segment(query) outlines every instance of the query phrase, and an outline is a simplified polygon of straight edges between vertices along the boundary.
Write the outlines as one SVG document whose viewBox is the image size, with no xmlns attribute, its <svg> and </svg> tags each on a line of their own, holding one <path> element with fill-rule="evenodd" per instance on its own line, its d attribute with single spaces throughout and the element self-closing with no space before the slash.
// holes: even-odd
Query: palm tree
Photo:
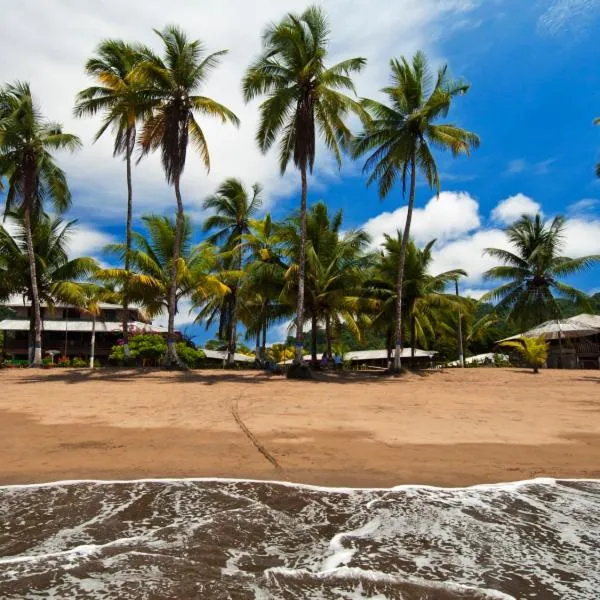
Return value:
<svg viewBox="0 0 600 600">
<path fill-rule="evenodd" d="M 98 113 L 103 113 L 103 122 L 94 139 L 96 142 L 110 127 L 114 134 L 114 143 L 113 156 L 124 156 L 126 165 L 127 197 L 126 240 L 125 271 L 129 271 L 129 252 L 131 248 L 133 212 L 133 195 L 131 162 L 136 140 L 136 128 L 139 121 L 147 112 L 149 103 L 140 78 L 136 70 L 142 56 L 141 48 L 119 40 L 109 39 L 101 42 L 97 48 L 95 56 L 88 60 L 85 67 L 86 74 L 96 80 L 97 85 L 86 88 L 78 93 L 74 112 L 77 117 L 92 116 Z M 123 335 L 125 356 L 129 356 L 128 333 L 128 303 L 127 286 L 125 281 L 122 298 L 123 304 Z"/>
<path fill-rule="evenodd" d="M 515 349 L 533 369 L 533 373 L 538 374 L 540 369 L 545 363 L 548 357 L 548 343 L 542 338 L 524 338 L 517 340 L 513 340 L 502 342 L 500 346 Z"/>
<path fill-rule="evenodd" d="M 301 175 L 300 232 L 302 242 L 299 247 L 296 334 L 296 364 L 302 363 L 302 349 L 304 310 L 307 174 L 313 171 L 316 152 L 317 129 L 328 149 L 333 153 L 339 166 L 341 162 L 341 149 L 350 142 L 351 133 L 344 121 L 350 112 L 365 118 L 365 114 L 359 104 L 341 91 L 355 92 L 350 74 L 361 71 L 367 61 L 363 58 L 351 58 L 329 67 L 325 65 L 330 31 L 325 13 L 318 7 L 312 6 L 299 15 L 289 13 L 280 23 L 268 25 L 263 36 L 264 51 L 249 67 L 243 79 L 243 94 L 247 102 L 261 95 L 268 95 L 260 107 L 260 122 L 256 137 L 260 150 L 266 154 L 279 136 L 279 162 L 282 175 L 292 160 Z"/>
<path fill-rule="evenodd" d="M 7 275 L 12 287 L 11 292 L 22 294 L 31 302 L 35 292 L 39 301 L 49 307 L 59 303 L 80 305 L 86 280 L 98 270 L 98 264 L 93 258 L 85 257 L 69 258 L 67 252 L 69 239 L 74 232 L 76 221 L 65 222 L 58 217 L 51 217 L 42 212 L 36 212 L 30 222 L 32 226 L 32 241 L 35 260 L 36 286 L 34 291 L 30 274 L 26 224 L 21 210 L 17 213 L 9 213 L 8 217 L 11 228 L 0 226 L 0 263 L 5 262 Z M 35 331 L 35 312 L 32 312 L 30 331 Z"/>
<path fill-rule="evenodd" d="M 202 231 L 206 232 L 216 229 L 208 238 L 208 242 L 214 244 L 222 243 L 222 250 L 230 255 L 231 268 L 241 271 L 243 267 L 244 241 L 242 237 L 250 232 L 250 221 L 262 204 L 261 193 L 263 188 L 256 182 L 252 187 L 251 195 L 239 179 L 229 178 L 222 183 L 214 194 L 205 199 L 203 208 L 214 213 L 205 220 Z M 229 311 L 227 339 L 227 366 L 234 366 L 234 356 L 236 344 L 237 330 L 236 326 L 238 303 L 237 285 L 231 285 L 231 293 L 226 297 L 227 309 Z"/>
<path fill-rule="evenodd" d="M 75 135 L 63 133 L 61 125 L 46 120 L 33 100 L 29 85 L 23 81 L 0 88 L 0 179 L 6 176 L 8 183 L 5 212 L 21 207 L 25 230 L 32 294 L 31 298 L 34 318 L 34 348 L 32 366 L 40 366 L 42 357 L 41 340 L 41 316 L 32 228 L 32 222 L 42 210 L 46 200 L 50 201 L 55 211 L 62 212 L 68 208 L 71 202 L 71 197 L 64 172 L 59 167 L 52 156 L 51 151 L 66 150 L 73 151 L 80 147 L 80 141 Z"/>
<path fill-rule="evenodd" d="M 233 112 L 211 98 L 196 94 L 205 81 L 210 71 L 218 65 L 219 59 L 228 51 L 224 50 L 206 55 L 202 43 L 198 40 L 190 41 L 181 29 L 169 25 L 161 32 L 156 31 L 164 44 L 164 59 L 147 52 L 139 71 L 149 89 L 152 101 L 152 114 L 145 118 L 140 140 L 143 154 L 160 148 L 162 162 L 167 182 L 174 187 L 177 204 L 177 217 L 171 264 L 171 288 L 169 294 L 167 350 L 164 361 L 167 366 L 175 364 L 181 366 L 176 353 L 174 341 L 174 321 L 176 308 L 177 282 L 176 277 L 184 225 L 184 210 L 180 187 L 181 176 L 184 170 L 188 143 L 190 138 L 208 171 L 210 167 L 208 146 L 203 130 L 196 119 L 197 115 L 221 118 L 222 123 L 229 122 L 237 126 L 240 122 Z"/>
<path fill-rule="evenodd" d="M 466 94 L 470 85 L 450 79 L 446 65 L 442 66 L 434 76 L 423 53 L 418 51 L 410 62 L 406 58 L 390 60 L 391 74 L 391 85 L 381 91 L 389 97 L 390 106 L 368 99 L 363 100 L 363 106 L 374 117 L 355 141 L 354 152 L 355 157 L 369 153 L 362 171 L 369 172 L 368 185 L 377 180 L 380 198 L 385 198 L 399 179 L 405 195 L 409 176 L 409 198 L 405 224 L 402 236 L 403 241 L 397 266 L 395 326 L 395 350 L 394 371 L 398 372 L 401 367 L 402 333 L 402 290 L 406 252 L 409 237 L 415 198 L 417 171 L 424 176 L 429 186 L 439 194 L 440 181 L 436 163 L 430 146 L 445 150 L 450 150 L 454 156 L 462 154 L 469 155 L 472 148 L 479 147 L 479 137 L 452 124 L 435 122 L 447 115 L 456 96 Z"/>
<path fill-rule="evenodd" d="M 512 250 L 489 248 L 485 250 L 487 254 L 499 260 L 502 264 L 489 270 L 484 274 L 486 279 L 506 281 L 502 285 L 484 295 L 482 301 L 497 301 L 496 310 L 507 310 L 507 318 L 514 319 L 519 326 L 526 328 L 547 320 L 560 318 L 560 309 L 556 297 L 568 298 L 586 309 L 588 298 L 584 293 L 560 281 L 564 277 L 577 273 L 600 261 L 600 255 L 592 255 L 579 258 L 570 258 L 559 255 L 564 244 L 565 219 L 559 216 L 548 222 L 544 222 L 539 214 L 533 217 L 524 215 L 505 231 Z"/>
<path fill-rule="evenodd" d="M 208 244 L 201 244 L 194 247 L 191 242 L 192 233 L 190 219 L 184 217 L 175 278 L 175 303 L 171 298 L 171 291 L 173 287 L 171 262 L 174 252 L 173 247 L 177 238 L 176 225 L 171 218 L 155 215 L 149 215 L 142 218 L 147 230 L 147 237 L 137 232 L 132 233 L 131 270 L 127 272 L 120 268 L 111 268 L 100 271 L 97 276 L 100 280 L 122 285 L 127 282 L 131 300 L 138 302 L 146 311 L 151 318 L 172 309 L 177 313 L 179 301 L 186 296 L 198 300 L 215 295 L 222 296 L 229 293 L 229 289 L 216 277 L 212 274 L 217 260 L 214 248 Z M 108 245 L 107 250 L 122 257 L 126 250 L 126 245 L 122 243 Z"/>
<path fill-rule="evenodd" d="M 90 351 L 89 368 L 94 369 L 95 353 L 96 327 L 96 321 L 97 317 L 101 312 L 101 303 L 106 302 L 115 303 L 120 301 L 121 297 L 121 293 L 117 292 L 112 286 L 100 285 L 93 283 L 88 283 L 82 286 L 82 296 L 78 304 L 92 316 L 92 328 L 90 346 Z"/>
<path fill-rule="evenodd" d="M 408 323 L 408 330 L 410 338 L 411 354 L 414 358 L 417 340 L 427 347 L 427 339 L 432 337 L 435 330 L 445 325 L 445 314 L 449 309 L 455 310 L 468 304 L 467 300 L 446 292 L 446 288 L 459 277 L 467 275 L 463 270 L 457 269 L 433 275 L 429 271 L 433 257 L 432 252 L 436 240 L 432 240 L 421 249 L 417 247 L 412 239 L 406 246 L 405 268 L 402 291 L 403 322 Z M 398 232 L 396 237 L 385 235 L 384 249 L 369 280 L 365 284 L 368 296 L 379 302 L 379 307 L 372 322 L 376 328 L 381 326 L 385 329 L 388 357 L 391 358 L 394 315 L 397 304 L 397 267 L 402 247 L 402 235 Z"/>
</svg>

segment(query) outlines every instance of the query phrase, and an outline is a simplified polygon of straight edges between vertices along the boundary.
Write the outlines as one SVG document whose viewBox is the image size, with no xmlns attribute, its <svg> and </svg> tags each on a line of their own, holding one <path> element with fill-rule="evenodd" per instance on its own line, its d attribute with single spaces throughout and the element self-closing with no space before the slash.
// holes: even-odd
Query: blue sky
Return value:
<svg viewBox="0 0 600 600">
<path fill-rule="evenodd" d="M 594 164 L 600 160 L 600 128 L 591 124 L 600 113 L 600 50 L 593 33 L 600 25 L 600 0 L 379 0 L 377 12 L 365 1 L 331 0 L 322 3 L 330 15 L 332 30 L 331 60 L 360 55 L 368 57 L 368 68 L 358 80 L 359 95 L 377 96 L 377 90 L 387 84 L 388 58 L 409 55 L 421 47 L 435 65 L 447 61 L 453 74 L 472 83 L 471 92 L 458 100 L 448 119 L 479 134 L 483 145 L 468 160 L 439 156 L 443 193 L 438 201 L 421 181 L 416 198 L 415 237 L 421 243 L 438 238 L 434 270 L 463 267 L 471 274 L 464 287 L 476 297 L 487 286 L 480 276 L 490 265 L 481 248 L 503 244 L 502 228 L 520 213 L 541 210 L 548 217 L 561 213 L 568 218 L 565 254 L 577 255 L 600 253 L 600 181 L 594 177 Z M 181 24 L 191 36 L 203 38 L 210 49 L 230 48 L 230 54 L 207 84 L 207 93 L 232 107 L 243 121 L 240 131 L 207 122 L 205 129 L 212 152 L 213 169 L 208 177 L 191 153 L 184 177 L 184 201 L 197 226 L 202 221 L 201 201 L 226 176 L 239 176 L 247 183 L 262 181 L 266 194 L 265 208 L 280 218 L 298 206 L 299 176 L 292 170 L 280 179 L 274 156 L 261 157 L 253 142 L 257 115 L 256 104 L 244 106 L 239 89 L 240 76 L 250 59 L 259 51 L 259 35 L 264 24 L 290 10 L 302 10 L 304 2 L 261 0 L 248 7 L 246 2 L 230 0 L 208 8 L 181 0 L 169 2 L 169 16 L 164 16 L 164 2 L 135 0 L 122 7 L 117 0 L 77 2 L 24 0 L 5 14 L 7 34 L 0 41 L 0 72 L 5 80 L 28 79 L 47 116 L 63 121 L 68 129 L 79 134 L 87 147 L 77 155 L 60 157 L 71 181 L 74 203 L 70 216 L 80 219 L 80 232 L 73 241 L 73 253 L 89 253 L 104 260 L 102 245 L 122 236 L 125 203 L 124 164 L 112 158 L 110 137 L 92 146 L 91 139 L 98 121 L 75 121 L 71 115 L 73 96 L 89 83 L 82 72 L 84 63 L 101 37 L 120 37 L 156 44 L 151 29 L 171 22 Z M 377 242 L 384 232 L 403 226 L 403 200 L 398 188 L 382 203 L 375 189 L 366 189 L 360 163 L 346 162 L 339 172 L 321 147 L 311 184 L 308 201 L 325 200 L 332 209 L 343 208 L 346 228 L 364 226 Z M 168 213 L 174 209 L 174 197 L 163 181 L 158 157 L 152 157 L 134 171 L 136 217 L 151 211 Z M 600 291 L 600 266 L 571 280 L 585 291 Z M 180 326 L 192 319 L 184 310 L 179 317 Z M 282 338 L 283 328 L 271 332 L 271 340 Z M 25 48 L 15 57 L 14 47 Z"/>
</svg>

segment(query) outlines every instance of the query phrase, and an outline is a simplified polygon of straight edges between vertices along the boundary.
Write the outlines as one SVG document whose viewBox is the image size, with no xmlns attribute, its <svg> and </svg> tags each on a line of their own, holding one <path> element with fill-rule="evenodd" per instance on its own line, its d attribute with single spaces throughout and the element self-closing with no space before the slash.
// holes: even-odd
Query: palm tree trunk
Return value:
<svg viewBox="0 0 600 600">
<path fill-rule="evenodd" d="M 410 234 L 410 229 L 414 205 L 416 186 L 416 157 L 414 151 L 411 160 L 411 175 L 409 201 L 406 220 L 401 244 L 398 268 L 397 288 L 396 319 L 395 342 L 395 354 L 393 371 L 397 373 L 401 372 L 402 330 L 402 292 L 406 252 L 407 247 Z"/>
<path fill-rule="evenodd" d="M 256 333 L 255 350 L 255 359 L 260 365 L 261 361 L 260 342 L 260 328 L 258 328 Z"/>
<path fill-rule="evenodd" d="M 42 358 L 41 337 L 41 313 L 39 300 L 37 276 L 32 234 L 29 202 L 26 202 L 24 208 L 24 219 L 26 234 L 26 240 L 30 272 L 32 308 L 34 323 L 34 348 L 31 366 L 36 367 L 40 367 Z"/>
<path fill-rule="evenodd" d="M 266 353 L 266 341 L 267 331 L 268 303 L 268 299 L 265 304 L 264 314 L 264 318 L 262 326 L 262 340 L 261 357 L 265 357 Z"/>
<path fill-rule="evenodd" d="M 313 315 L 311 321 L 311 359 L 315 364 L 317 360 L 317 328 L 318 324 L 316 315 Z"/>
<path fill-rule="evenodd" d="M 235 357 L 237 330 L 237 292 L 233 288 L 232 293 L 229 326 L 228 346 L 227 363 L 227 367 L 233 367 L 235 363 Z"/>
<path fill-rule="evenodd" d="M 126 134 L 127 138 L 126 161 L 127 191 L 127 208 L 126 231 L 126 245 L 125 264 L 124 266 L 126 273 L 129 273 L 130 265 L 130 256 L 132 241 L 133 196 L 132 186 L 131 157 L 133 147 L 132 140 L 135 142 L 135 129 L 129 128 Z M 123 286 L 123 308 L 122 323 L 124 350 L 124 355 L 126 362 L 130 354 L 129 347 L 128 322 L 129 313 L 128 312 L 128 281 L 126 280 Z"/>
<path fill-rule="evenodd" d="M 300 246 L 298 259 L 299 263 L 298 286 L 297 313 L 296 331 L 295 364 L 302 364 L 303 360 L 303 331 L 304 309 L 305 268 L 306 225 L 307 191 L 307 176 L 306 165 L 302 164 L 300 168 L 302 185 L 301 192 L 300 225 Z"/>
<path fill-rule="evenodd" d="M 326 340 L 327 354 L 329 360 L 332 356 L 332 340 L 331 329 L 330 318 L 328 314 L 325 320 L 326 336 Z"/>
<path fill-rule="evenodd" d="M 94 369 L 95 349 L 96 327 L 96 317 L 94 313 L 93 317 L 92 328 L 91 339 L 90 358 L 89 365 L 90 369 Z"/>
<path fill-rule="evenodd" d="M 171 279 L 168 302 L 168 321 L 167 344 L 167 350 L 164 363 L 167 368 L 175 367 L 185 369 L 185 365 L 180 361 L 175 348 L 175 327 L 174 323 L 177 306 L 177 299 L 176 295 L 177 285 L 177 269 L 180 256 L 180 251 L 184 219 L 184 212 L 182 199 L 180 189 L 180 175 L 175 176 L 174 185 L 177 204 L 177 209 L 175 235 L 172 264 Z"/>
<path fill-rule="evenodd" d="M 411 359 L 414 361 L 416 345 L 416 320 L 414 315 L 411 315 L 410 320 L 411 345 Z"/>
</svg>

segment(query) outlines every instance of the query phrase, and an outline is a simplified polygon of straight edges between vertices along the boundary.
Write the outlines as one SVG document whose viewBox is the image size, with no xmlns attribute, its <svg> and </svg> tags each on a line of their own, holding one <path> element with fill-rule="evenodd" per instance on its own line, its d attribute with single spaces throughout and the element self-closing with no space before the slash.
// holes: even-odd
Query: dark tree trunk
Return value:
<svg viewBox="0 0 600 600">
<path fill-rule="evenodd" d="M 303 332 L 304 310 L 305 267 L 306 225 L 307 195 L 307 169 L 305 164 L 300 166 L 302 187 L 301 192 L 300 223 L 300 245 L 298 261 L 299 262 L 298 285 L 297 313 L 296 332 L 295 364 L 302 364 L 303 348 Z"/>
<path fill-rule="evenodd" d="M 128 322 L 129 318 L 128 305 L 128 278 L 130 267 L 130 257 L 132 241 L 133 198 L 132 183 L 131 157 L 135 140 L 135 128 L 129 128 L 126 134 L 127 138 L 126 161 L 127 193 L 127 208 L 126 231 L 126 247 L 125 262 L 124 266 L 127 276 L 123 286 L 123 308 L 122 323 L 124 350 L 125 361 L 129 358 L 130 353 L 129 346 L 129 341 Z"/>
<path fill-rule="evenodd" d="M 180 189 L 180 177 L 178 174 L 174 181 L 174 185 L 177 204 L 177 209 L 175 235 L 172 264 L 171 279 L 168 302 L 168 321 L 167 344 L 167 351 L 165 355 L 164 365 L 168 368 L 178 368 L 185 369 L 185 365 L 180 360 L 177 354 L 175 346 L 175 327 L 174 322 L 177 309 L 177 268 L 180 255 L 181 243 L 183 231 L 184 217 L 184 212 L 182 199 Z"/>
<path fill-rule="evenodd" d="M 331 327 L 330 318 L 328 314 L 325 321 L 326 333 L 326 340 L 327 354 L 329 360 L 332 356 L 332 342 Z"/>
<path fill-rule="evenodd" d="M 267 328 L 268 306 L 268 300 L 265 304 L 264 318 L 262 326 L 262 341 L 261 356 L 264 358 L 266 355 L 266 346 Z"/>
<path fill-rule="evenodd" d="M 318 329 L 317 317 L 313 314 L 311 321 L 311 357 L 313 362 L 316 362 L 318 360 L 317 355 L 317 335 Z"/>
<path fill-rule="evenodd" d="M 416 320 L 414 315 L 410 315 L 410 322 L 411 344 L 411 358 L 413 361 L 415 356 L 416 342 Z"/>
<path fill-rule="evenodd" d="M 33 356 L 31 362 L 31 366 L 36 367 L 40 367 L 42 358 L 41 335 L 42 336 L 41 330 L 42 326 L 40 304 L 39 299 L 37 275 L 31 223 L 31 214 L 30 203 L 27 199 L 24 206 L 24 221 L 26 233 L 26 240 L 28 255 L 31 285 L 31 295 L 34 331 L 34 343 Z"/>
<path fill-rule="evenodd" d="M 414 153 L 411 158 L 411 175 L 409 201 L 406 220 L 401 244 L 398 268 L 396 313 L 395 348 L 394 366 L 393 371 L 397 373 L 401 371 L 402 333 L 402 292 L 406 252 L 410 233 L 410 229 L 414 205 L 416 186 L 416 157 Z"/>
<path fill-rule="evenodd" d="M 226 365 L 229 367 L 233 367 L 235 363 L 235 358 L 237 331 L 237 288 L 232 288 L 230 309 L 229 330 L 227 349 L 227 354 Z"/>
</svg>

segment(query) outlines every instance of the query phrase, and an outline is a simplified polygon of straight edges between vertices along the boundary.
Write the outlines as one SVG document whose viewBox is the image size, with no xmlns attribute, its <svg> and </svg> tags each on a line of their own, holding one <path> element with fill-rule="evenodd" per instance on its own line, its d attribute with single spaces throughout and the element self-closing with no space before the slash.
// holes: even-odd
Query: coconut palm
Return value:
<svg viewBox="0 0 600 600">
<path fill-rule="evenodd" d="M 433 258 L 432 251 L 436 240 L 433 239 L 421 249 L 411 240 L 406 247 L 406 253 L 402 292 L 403 321 L 407 323 L 410 340 L 411 354 L 414 358 L 417 341 L 427 347 L 427 339 L 432 337 L 435 330 L 444 325 L 446 313 L 469 305 L 467 300 L 446 292 L 447 287 L 458 278 L 467 274 L 462 270 L 456 269 L 434 275 L 429 272 Z M 385 235 L 384 249 L 372 274 L 372 278 L 365 283 L 369 296 L 379 301 L 379 308 L 373 320 L 374 327 L 384 326 L 388 351 L 390 358 L 394 333 L 393 325 L 397 303 L 397 267 L 402 247 L 402 235 L 398 232 L 396 237 Z"/>
<path fill-rule="evenodd" d="M 548 343 L 542 338 L 522 338 L 519 340 L 513 340 L 502 342 L 500 346 L 516 350 L 532 368 L 535 374 L 539 373 L 539 368 L 545 364 L 548 356 Z"/>
<path fill-rule="evenodd" d="M 155 215 L 149 215 L 142 218 L 147 231 L 147 237 L 135 231 L 132 238 L 131 269 L 128 273 L 120 268 L 111 268 L 100 271 L 97 276 L 100 280 L 122 285 L 127 280 L 130 299 L 140 304 L 151 318 L 173 309 L 177 313 L 180 300 L 185 297 L 190 297 L 196 301 L 208 297 L 226 295 L 230 290 L 212 273 L 217 261 L 215 249 L 209 244 L 192 245 L 192 235 L 191 224 L 188 218 L 184 216 L 174 287 L 172 280 L 173 275 L 171 267 L 174 252 L 173 247 L 177 239 L 176 223 L 171 218 Z M 126 245 L 122 243 L 108 245 L 107 250 L 122 257 L 126 250 Z M 172 302 L 171 291 L 175 286 L 175 303 Z"/>
<path fill-rule="evenodd" d="M 209 242 L 213 244 L 222 244 L 222 250 L 229 254 L 229 261 L 233 270 L 241 271 L 243 267 L 244 241 L 243 236 L 250 232 L 250 222 L 262 204 L 261 192 L 263 188 L 257 183 L 253 184 L 251 194 L 239 179 L 229 178 L 222 183 L 214 194 L 205 199 L 203 205 L 204 210 L 213 212 L 205 221 L 203 227 L 204 232 L 217 230 L 208 237 Z M 234 284 L 230 286 L 231 292 L 226 298 L 226 310 L 230 313 L 228 319 L 227 346 L 228 350 L 227 361 L 227 366 L 234 366 L 234 357 L 237 333 L 238 287 Z"/>
<path fill-rule="evenodd" d="M 361 71 L 367 61 L 363 58 L 352 58 L 328 67 L 325 63 L 330 31 L 326 16 L 322 9 L 312 6 L 299 15 L 289 13 L 280 23 L 268 25 L 263 35 L 263 52 L 249 67 L 243 79 L 243 94 L 247 102 L 261 95 L 268 95 L 260 106 L 260 122 L 256 137 L 261 152 L 267 152 L 279 137 L 279 159 L 281 174 L 285 172 L 290 162 L 301 172 L 300 230 L 302 242 L 299 249 L 296 331 L 296 363 L 302 363 L 302 348 L 304 309 L 306 219 L 307 191 L 307 174 L 313 171 L 316 152 L 316 136 L 318 131 L 325 145 L 333 154 L 337 162 L 341 165 L 341 150 L 352 138 L 344 119 L 351 113 L 366 116 L 360 104 L 341 92 L 346 91 L 354 93 L 354 86 L 350 75 Z"/>
<path fill-rule="evenodd" d="M 75 230 L 76 221 L 65 222 L 58 217 L 51 217 L 42 212 L 35 213 L 30 221 L 32 228 L 32 243 L 34 255 L 36 277 L 34 290 L 30 273 L 27 228 L 22 210 L 8 215 L 7 226 L 0 225 L 0 265 L 3 261 L 7 265 L 6 273 L 12 286 L 11 292 L 21 294 L 30 301 L 36 295 L 39 302 L 51 307 L 57 303 L 80 304 L 85 281 L 99 269 L 96 261 L 89 257 L 78 257 L 71 260 L 68 255 L 68 243 Z M 35 332 L 35 312 L 32 311 L 30 331 Z"/>
<path fill-rule="evenodd" d="M 100 42 L 94 56 L 87 61 L 85 68 L 86 74 L 96 80 L 97 84 L 81 91 L 77 96 L 74 112 L 77 117 L 92 116 L 101 113 L 103 117 L 102 124 L 94 138 L 95 142 L 109 129 L 113 130 L 114 137 L 113 156 L 124 156 L 126 167 L 127 195 L 126 248 L 124 270 L 129 271 L 129 251 L 131 247 L 133 211 L 133 192 L 131 163 L 136 140 L 136 128 L 139 121 L 148 112 L 149 100 L 144 92 L 143 83 L 137 73 L 136 68 L 142 57 L 141 48 L 119 40 L 110 39 Z M 125 356 L 129 355 L 128 336 L 128 303 L 127 286 L 125 281 L 122 298 L 123 302 L 123 338 Z"/>
<path fill-rule="evenodd" d="M 82 286 L 82 295 L 78 303 L 84 310 L 92 316 L 92 328 L 90 346 L 89 368 L 93 370 L 95 359 L 96 321 L 98 316 L 101 312 L 101 303 L 104 302 L 116 303 L 121 301 L 122 294 L 115 290 L 113 286 L 107 285 L 101 285 L 94 283 L 87 283 Z"/>
<path fill-rule="evenodd" d="M 450 150 L 454 156 L 462 154 L 469 155 L 472 148 L 478 147 L 479 139 L 476 135 L 449 123 L 438 123 L 439 119 L 446 117 L 456 96 L 465 94 L 470 88 L 466 83 L 450 79 L 446 65 L 442 66 L 434 77 L 424 53 L 418 51 L 410 63 L 406 58 L 390 60 L 391 74 L 391 85 L 381 90 L 389 98 L 389 106 L 373 100 L 365 99 L 363 105 L 373 118 L 355 140 L 354 153 L 356 157 L 368 154 L 363 171 L 369 172 L 368 185 L 377 182 L 380 198 L 385 198 L 400 179 L 404 196 L 408 187 L 409 197 L 401 249 L 397 266 L 395 326 L 395 351 L 394 370 L 399 371 L 401 367 L 402 333 L 402 290 L 407 246 L 410 238 L 410 230 L 415 198 L 417 172 L 421 173 L 429 186 L 439 194 L 440 181 L 436 163 L 431 148 L 435 147 L 441 150 Z"/>
<path fill-rule="evenodd" d="M 504 280 L 503 284 L 483 296 L 482 301 L 497 301 L 496 310 L 507 310 L 507 318 L 513 319 L 520 326 L 526 328 L 550 319 L 558 319 L 560 315 L 560 308 L 556 298 L 565 298 L 575 302 L 585 309 L 589 309 L 587 295 L 559 280 L 564 277 L 577 273 L 588 268 L 600 260 L 600 255 L 593 255 L 576 258 L 565 257 L 560 254 L 564 244 L 565 221 L 563 217 L 557 216 L 550 222 L 545 222 L 539 214 L 532 217 L 525 215 L 505 230 L 511 249 L 488 248 L 484 251 L 490 256 L 499 260 L 503 264 L 485 272 L 485 278 L 489 280 Z"/>
<path fill-rule="evenodd" d="M 32 228 L 32 223 L 43 209 L 45 201 L 49 201 L 56 212 L 64 212 L 72 201 L 64 172 L 59 168 L 51 152 L 62 150 L 75 151 L 81 144 L 76 136 L 63 132 L 60 124 L 46 121 L 32 97 L 29 85 L 23 81 L 0 87 L 0 179 L 5 177 L 8 182 L 5 210 L 8 212 L 17 208 L 22 209 L 30 274 L 34 323 L 34 348 L 32 366 L 40 366 L 42 357 L 41 338 L 41 316 Z"/>
<path fill-rule="evenodd" d="M 177 296 L 177 271 L 184 225 L 184 208 L 179 183 L 185 166 L 188 143 L 190 138 L 207 170 L 211 168 L 207 141 L 197 116 L 217 117 L 224 123 L 229 122 L 237 126 L 240 122 L 233 112 L 223 105 L 210 98 L 197 93 L 210 73 L 218 64 L 219 59 L 228 51 L 224 50 L 207 55 L 200 40 L 189 40 L 183 30 L 170 25 L 161 32 L 156 31 L 164 45 L 164 58 L 147 52 L 139 71 L 149 89 L 152 100 L 152 114 L 145 119 L 140 139 L 143 154 L 160 148 L 162 162 L 167 182 L 174 187 L 177 205 L 177 215 L 171 267 L 171 288 L 169 294 L 167 351 L 165 358 L 165 365 L 182 364 L 178 359 L 174 343 L 174 324 Z"/>
</svg>

